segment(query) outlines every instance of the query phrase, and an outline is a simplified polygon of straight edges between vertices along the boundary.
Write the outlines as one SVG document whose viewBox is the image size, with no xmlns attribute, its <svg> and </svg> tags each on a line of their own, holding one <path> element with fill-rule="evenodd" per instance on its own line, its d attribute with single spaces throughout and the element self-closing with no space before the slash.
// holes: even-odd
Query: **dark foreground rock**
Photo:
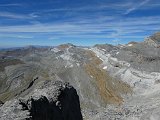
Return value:
<svg viewBox="0 0 160 120">
<path fill-rule="evenodd" d="M 0 102 L 0 106 L 2 106 L 4 104 L 1 100 Z"/>
<path fill-rule="evenodd" d="M 69 84 L 64 83 L 57 81 L 59 82 L 47 82 L 45 83 L 40 87 L 36 89 L 31 93 L 24 98 L 15 99 L 7 102 L 1 107 L 0 108 L 0 120 L 12 120 L 16 119 L 29 120 L 82 120 L 82 116 L 80 107 L 79 96 L 78 96 L 76 91 L 73 87 L 68 85 Z"/>
</svg>

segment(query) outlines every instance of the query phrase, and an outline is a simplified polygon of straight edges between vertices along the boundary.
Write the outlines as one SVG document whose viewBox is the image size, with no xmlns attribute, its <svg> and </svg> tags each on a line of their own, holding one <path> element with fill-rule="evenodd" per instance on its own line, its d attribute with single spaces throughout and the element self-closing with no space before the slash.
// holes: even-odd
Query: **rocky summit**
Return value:
<svg viewBox="0 0 160 120">
<path fill-rule="evenodd" d="M 36 120 L 82 120 L 82 116 L 80 106 L 79 98 L 75 89 L 67 83 L 64 83 L 60 81 L 49 81 L 49 80 L 42 83 L 41 82 L 41 87 L 38 87 L 34 89 L 34 90 L 24 97 L 16 98 L 13 99 L 4 103 L 2 107 L 0 109 L 1 114 L 0 119 L 3 120 L 13 120 L 17 119 Z"/>
<path fill-rule="evenodd" d="M 160 118 L 160 46 L 159 48 L 160 34 L 159 32 L 148 37 L 142 42 L 136 42 L 132 41 L 127 44 L 114 46 L 107 44 L 98 44 L 92 47 L 76 46 L 70 43 L 52 47 L 41 47 L 31 46 L 23 48 L 3 50 L 0 51 L 0 120 L 159 120 Z"/>
</svg>

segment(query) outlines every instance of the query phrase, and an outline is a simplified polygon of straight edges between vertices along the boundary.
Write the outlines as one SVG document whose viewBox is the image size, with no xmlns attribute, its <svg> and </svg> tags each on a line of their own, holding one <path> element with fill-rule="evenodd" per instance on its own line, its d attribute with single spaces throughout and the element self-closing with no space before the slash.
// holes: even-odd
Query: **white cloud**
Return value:
<svg viewBox="0 0 160 120">
<path fill-rule="evenodd" d="M 78 17 L 67 22 L 51 23 L 46 24 L 38 23 L 37 22 L 30 25 L 24 25 L 4 26 L 0 26 L 0 33 L 1 33 L 19 34 L 19 38 L 24 36 L 18 33 L 31 34 L 36 36 L 39 34 L 49 34 L 48 39 L 53 40 L 59 39 L 58 40 L 72 37 L 72 38 L 101 39 L 105 39 L 109 38 L 113 39 L 118 40 L 125 38 L 141 38 L 144 36 L 137 33 L 146 33 L 149 31 L 159 31 L 160 29 L 160 16 L 141 17 L 133 18 L 126 18 L 120 19 L 117 17 L 112 16 L 108 16 L 104 17 L 105 16 L 99 16 L 95 19 L 91 19 L 92 16 L 87 18 Z M 136 35 L 136 36 L 133 35 L 137 34 Z M 0 35 L 1 38 L 1 34 Z"/>
<path fill-rule="evenodd" d="M 116 31 L 116 33 L 118 29 L 119 34 L 123 33 L 124 31 L 127 32 L 131 33 L 136 31 L 136 32 L 144 30 L 156 30 L 160 29 L 160 17 L 159 16 L 155 17 L 129 18 L 119 22 L 112 20 L 114 21 L 106 22 L 105 20 L 100 23 L 97 23 L 98 19 L 96 19 L 96 21 L 92 20 L 88 22 L 87 20 L 81 23 L 81 18 L 80 21 L 74 21 L 59 23 L 52 24 L 54 23 L 44 24 L 40 24 L 28 25 L 2 26 L 0 28 L 0 32 L 31 32 L 36 33 L 40 32 L 48 33 L 46 32 L 65 34 L 89 34 L 100 33 L 104 31 L 106 31 L 106 33 L 110 31 Z M 148 27 L 148 26 L 152 26 L 153 27 Z M 100 18 L 99 18 L 100 20 L 102 19 Z M 80 25 L 79 23 L 80 22 Z"/>
<path fill-rule="evenodd" d="M 125 9 L 129 7 L 127 6 L 131 6 L 133 4 L 130 2 L 126 2 L 126 1 L 124 2 L 115 2 L 111 3 L 107 2 L 103 3 L 105 2 L 102 3 L 100 2 L 96 4 L 82 6 L 76 7 L 78 6 L 74 7 L 65 7 L 61 8 L 60 6 L 60 8 L 44 9 L 36 12 L 36 13 L 41 14 L 47 13 L 58 12 L 67 12 L 65 13 L 69 12 L 72 13 L 70 12 L 75 12 L 77 13 L 87 11 L 94 11 L 98 12 L 96 11 L 107 10 L 118 10 L 115 12 L 119 12 L 117 11 L 121 12 Z"/>
<path fill-rule="evenodd" d="M 5 34 L 0 34 L 0 37 L 11 38 L 19 38 L 26 39 L 35 38 L 33 36 L 25 35 L 16 34 L 10 33 L 3 33 Z"/>
<path fill-rule="evenodd" d="M 52 40 L 59 40 L 61 38 L 59 37 L 50 37 L 47 39 Z M 62 36 L 61 35 L 61 37 L 62 37 Z"/>
<path fill-rule="evenodd" d="M 16 35 L 18 36 L 14 36 L 18 38 L 28 39 L 35 38 L 33 36 L 29 36 L 21 35 Z"/>
<path fill-rule="evenodd" d="M 17 7 L 18 6 L 22 6 L 22 4 L 15 3 L 13 4 L 0 4 L 0 7 L 9 7 L 13 6 Z"/>
<path fill-rule="evenodd" d="M 36 15 L 31 13 L 29 14 L 20 14 L 9 12 L 0 12 L 0 17 L 3 17 L 15 19 L 31 19 L 39 16 Z"/>
<path fill-rule="evenodd" d="M 138 4 L 138 3 L 132 5 L 132 7 L 126 10 L 124 14 L 128 14 L 138 9 L 150 1 L 151 0 L 144 0 L 144 1 Z"/>
<path fill-rule="evenodd" d="M 32 18 L 36 18 L 40 16 L 35 13 L 31 13 L 28 15 Z"/>
</svg>

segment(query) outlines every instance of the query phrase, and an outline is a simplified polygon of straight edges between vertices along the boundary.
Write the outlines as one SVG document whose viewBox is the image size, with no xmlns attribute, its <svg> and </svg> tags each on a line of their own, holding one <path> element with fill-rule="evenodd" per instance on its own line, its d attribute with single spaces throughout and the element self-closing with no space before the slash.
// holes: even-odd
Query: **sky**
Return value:
<svg viewBox="0 0 160 120">
<path fill-rule="evenodd" d="M 131 41 L 142 41 L 148 36 L 156 32 L 160 31 L 160 0 L 0 0 L 0 47 L 17 47 L 30 45 L 53 46 L 66 43 L 72 43 L 76 45 L 81 45 L 88 46 L 96 44 L 102 44 L 106 43 L 113 44 L 123 44 L 127 43 Z"/>
</svg>

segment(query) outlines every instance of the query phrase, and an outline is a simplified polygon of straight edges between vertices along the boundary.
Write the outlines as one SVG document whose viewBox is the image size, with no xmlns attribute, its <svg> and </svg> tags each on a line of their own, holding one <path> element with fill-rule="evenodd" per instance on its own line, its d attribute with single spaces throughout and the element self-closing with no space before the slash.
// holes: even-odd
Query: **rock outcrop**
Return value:
<svg viewBox="0 0 160 120">
<path fill-rule="evenodd" d="M 76 91 L 73 87 L 68 84 L 59 81 L 55 82 L 51 81 L 47 81 L 40 85 L 42 86 L 37 88 L 32 92 L 28 95 L 23 98 L 19 98 L 8 101 L 2 106 L 0 108 L 0 119 L 3 120 L 11 120 L 15 119 L 24 120 L 22 119 L 31 120 L 82 120 L 82 116 L 80 106 L 79 98 Z"/>
<path fill-rule="evenodd" d="M 147 38 L 146 38 L 144 42 L 148 45 L 158 48 L 160 47 L 160 32 L 158 32 L 154 34 Z"/>
</svg>

